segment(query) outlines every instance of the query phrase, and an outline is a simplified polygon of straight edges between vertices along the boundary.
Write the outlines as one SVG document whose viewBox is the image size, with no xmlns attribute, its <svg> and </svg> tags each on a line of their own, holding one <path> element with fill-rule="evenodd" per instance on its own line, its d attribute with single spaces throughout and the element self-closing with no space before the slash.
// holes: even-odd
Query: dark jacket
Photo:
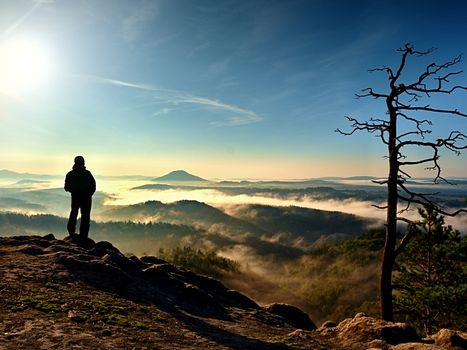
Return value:
<svg viewBox="0 0 467 350">
<path fill-rule="evenodd" d="M 87 170 L 84 166 L 80 166 L 74 165 L 73 170 L 67 173 L 65 180 L 65 185 L 64 187 L 65 191 L 70 192 L 73 194 L 86 194 L 92 196 L 96 190 L 96 183 L 94 178 L 90 171 Z"/>
</svg>

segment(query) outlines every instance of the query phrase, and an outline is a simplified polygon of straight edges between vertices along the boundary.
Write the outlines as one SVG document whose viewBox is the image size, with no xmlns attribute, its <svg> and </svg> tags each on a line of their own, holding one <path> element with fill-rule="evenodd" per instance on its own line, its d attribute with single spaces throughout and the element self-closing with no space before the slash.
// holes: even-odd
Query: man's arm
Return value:
<svg viewBox="0 0 467 350">
<path fill-rule="evenodd" d="M 70 181 L 71 183 L 70 177 L 70 173 L 69 173 L 66 175 L 64 187 L 65 191 L 70 192 L 71 192 L 71 186 Z"/>
<path fill-rule="evenodd" d="M 93 195 L 95 193 L 96 189 L 96 182 L 92 174 L 90 173 L 92 172 L 89 172 L 90 178 L 90 187 L 91 195 Z"/>
</svg>

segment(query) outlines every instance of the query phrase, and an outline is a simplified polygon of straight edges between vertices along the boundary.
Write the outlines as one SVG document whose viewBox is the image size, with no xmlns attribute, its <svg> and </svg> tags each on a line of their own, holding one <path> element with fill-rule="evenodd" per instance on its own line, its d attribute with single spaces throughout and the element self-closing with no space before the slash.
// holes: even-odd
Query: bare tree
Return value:
<svg viewBox="0 0 467 350">
<path fill-rule="evenodd" d="M 461 209 L 454 212 L 449 212 L 436 202 L 436 193 L 423 193 L 412 189 L 407 181 L 411 177 L 407 167 L 420 165 L 434 172 L 432 179 L 433 183 L 448 182 L 442 175 L 442 169 L 439 161 L 441 148 L 459 155 L 462 150 L 467 148 L 466 135 L 460 131 L 452 131 L 444 138 L 429 140 L 432 122 L 428 119 L 423 119 L 423 115 L 443 114 L 458 118 L 467 117 L 467 114 L 454 109 L 435 108 L 424 102 L 431 97 L 444 94 L 449 95 L 460 90 L 467 90 L 466 86 L 450 84 L 450 79 L 462 74 L 462 70 L 453 70 L 461 60 L 461 55 L 443 64 L 430 63 L 412 83 L 401 83 L 403 73 L 409 58 L 430 55 L 434 50 L 418 51 L 410 43 L 397 50 L 402 56 L 396 71 L 387 66 L 369 70 L 372 72 L 382 72 L 387 75 L 389 83 L 388 92 L 378 92 L 368 87 L 356 96 L 362 98 L 368 97 L 378 99 L 384 99 L 386 103 L 386 117 L 380 119 L 374 118 L 362 122 L 353 117 L 346 117 L 351 125 L 351 130 L 347 132 L 337 129 L 336 131 L 344 135 L 351 135 L 358 131 L 364 131 L 376 134 L 387 147 L 387 155 L 389 170 L 387 179 L 376 182 L 387 187 L 387 206 L 376 206 L 387 211 L 385 245 L 381 264 L 380 285 L 381 316 L 384 320 L 393 321 L 392 288 L 392 273 L 395 259 L 411 239 L 410 232 L 397 241 L 397 221 L 410 221 L 402 214 L 413 205 L 427 205 L 446 216 L 454 216 L 467 210 Z M 427 155 L 416 159 L 409 155 L 411 146 L 427 151 Z M 403 120 L 405 127 L 399 127 Z"/>
</svg>

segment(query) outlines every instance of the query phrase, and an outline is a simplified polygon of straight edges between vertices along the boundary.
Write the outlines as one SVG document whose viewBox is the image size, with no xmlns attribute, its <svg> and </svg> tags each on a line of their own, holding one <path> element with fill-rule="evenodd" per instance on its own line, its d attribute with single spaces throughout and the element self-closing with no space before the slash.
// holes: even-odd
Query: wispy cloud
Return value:
<svg viewBox="0 0 467 350">
<path fill-rule="evenodd" d="M 232 114 L 227 116 L 222 120 L 213 121 L 209 124 L 217 127 L 230 126 L 238 126 L 261 122 L 264 118 L 251 110 L 244 108 L 218 100 L 194 95 L 183 91 L 166 89 L 143 84 L 135 83 L 114 79 L 85 75 L 81 75 L 80 78 L 84 78 L 96 82 L 151 92 L 152 97 L 165 103 L 170 104 L 175 106 L 183 104 L 188 104 Z M 154 113 L 153 116 L 169 113 L 173 109 L 165 108 Z"/>
<path fill-rule="evenodd" d="M 119 80 L 102 78 L 98 78 L 98 80 L 111 84 L 120 86 L 133 88 L 142 90 L 153 91 L 156 89 L 154 88 L 146 85 L 140 84 L 136 84 L 123 81 Z"/>
</svg>

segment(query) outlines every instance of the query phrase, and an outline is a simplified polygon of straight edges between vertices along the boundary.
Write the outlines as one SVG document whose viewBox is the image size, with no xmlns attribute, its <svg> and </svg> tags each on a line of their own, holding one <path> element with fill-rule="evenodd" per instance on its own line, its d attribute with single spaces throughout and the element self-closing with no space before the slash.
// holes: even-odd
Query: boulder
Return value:
<svg viewBox="0 0 467 350">
<path fill-rule="evenodd" d="M 114 266 L 128 273 L 136 273 L 141 271 L 141 270 L 137 264 L 133 261 L 127 258 L 119 253 L 112 252 L 105 255 L 101 258 L 104 262 Z"/>
<path fill-rule="evenodd" d="M 55 236 L 51 233 L 48 234 L 43 236 L 43 239 L 48 241 L 52 241 L 56 240 Z"/>
<path fill-rule="evenodd" d="M 333 321 L 328 320 L 328 321 L 323 322 L 323 323 L 320 328 L 320 329 L 324 329 L 336 327 L 337 325 L 337 323 Z"/>
<path fill-rule="evenodd" d="M 258 304 L 251 299 L 249 298 L 245 295 L 235 290 L 226 290 L 225 293 L 225 297 L 226 303 L 225 301 L 226 306 L 233 306 L 242 308 L 247 309 L 258 309 L 260 308 Z"/>
<path fill-rule="evenodd" d="M 444 348 L 437 346 L 433 344 L 417 343 L 412 342 L 410 343 L 402 343 L 395 346 L 390 349 L 392 350 L 443 350 Z"/>
<path fill-rule="evenodd" d="M 83 238 L 76 234 L 74 234 L 64 238 L 63 240 L 67 242 L 71 242 L 83 248 L 90 249 L 94 247 L 95 245 L 95 241 L 87 237 L 88 238 Z"/>
<path fill-rule="evenodd" d="M 157 265 L 162 264 L 167 264 L 167 261 L 160 259 L 154 256 L 143 256 L 139 259 L 143 262 L 149 265 L 153 265 L 153 264 Z"/>
<path fill-rule="evenodd" d="M 379 339 L 393 345 L 410 342 L 418 342 L 421 340 L 413 328 L 404 323 L 397 323 L 387 322 L 383 320 L 369 317 L 362 313 L 359 313 L 353 318 L 346 319 L 339 323 L 335 329 L 337 334 L 340 338 L 356 342 L 367 343 Z"/>
<path fill-rule="evenodd" d="M 445 349 L 452 350 L 456 350 L 467 349 L 467 332 L 456 331 L 448 329 L 441 329 L 435 334 L 429 337 L 429 339 L 433 340 L 436 345 Z"/>
<path fill-rule="evenodd" d="M 313 330 L 317 328 L 316 326 L 306 313 L 294 306 L 287 304 L 278 303 L 274 303 L 264 307 L 265 310 L 271 313 L 278 315 L 282 317 L 292 326 L 301 329 L 309 330 Z"/>
<path fill-rule="evenodd" d="M 128 258 L 128 259 L 132 261 L 138 266 L 140 270 L 144 269 L 148 267 L 148 265 L 142 261 L 136 256 L 133 255 Z"/>
<path fill-rule="evenodd" d="M 57 262 L 65 266 L 74 274 L 78 274 L 82 279 L 102 288 L 106 290 L 122 292 L 127 286 L 130 280 L 129 275 L 125 273 L 122 269 L 107 263 L 99 259 L 89 259 L 89 256 L 79 256 L 62 255 L 58 258 Z"/>
</svg>

